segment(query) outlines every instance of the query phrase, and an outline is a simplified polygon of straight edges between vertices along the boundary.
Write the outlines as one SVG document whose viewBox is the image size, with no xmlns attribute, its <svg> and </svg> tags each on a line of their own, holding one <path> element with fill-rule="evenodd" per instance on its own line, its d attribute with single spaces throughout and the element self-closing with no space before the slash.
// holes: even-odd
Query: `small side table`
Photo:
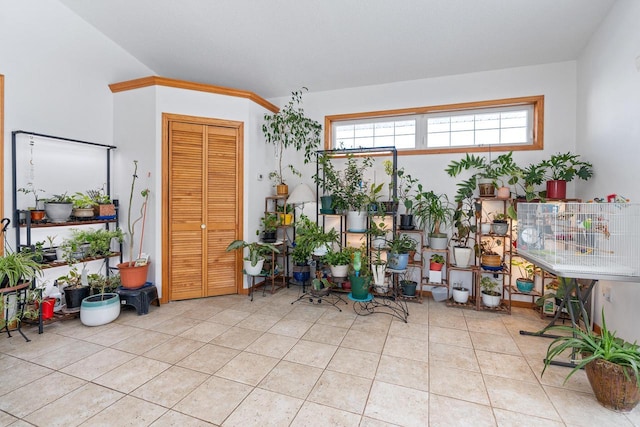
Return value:
<svg viewBox="0 0 640 427">
<path fill-rule="evenodd" d="M 160 307 L 160 301 L 158 297 L 157 287 L 150 282 L 147 282 L 143 287 L 136 289 L 126 289 L 121 286 L 116 289 L 116 293 L 119 294 L 121 301 L 121 305 L 129 305 L 135 307 L 138 315 L 148 314 L 150 303 L 156 300 L 156 305 Z"/>
</svg>

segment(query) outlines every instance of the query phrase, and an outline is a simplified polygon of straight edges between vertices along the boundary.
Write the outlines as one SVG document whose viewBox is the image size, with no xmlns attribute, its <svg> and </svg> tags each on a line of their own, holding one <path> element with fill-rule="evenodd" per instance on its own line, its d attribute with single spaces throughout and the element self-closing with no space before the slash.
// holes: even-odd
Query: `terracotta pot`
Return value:
<svg viewBox="0 0 640 427">
<path fill-rule="evenodd" d="M 504 187 L 500 187 L 497 192 L 497 198 L 505 200 L 510 198 L 511 196 L 510 190 L 509 187 L 503 186 Z"/>
<path fill-rule="evenodd" d="M 442 263 L 430 262 L 430 270 L 433 271 L 441 271 L 443 266 L 443 264 Z"/>
<path fill-rule="evenodd" d="M 134 266 L 136 265 L 129 266 L 129 262 L 125 262 L 117 265 L 120 273 L 122 287 L 128 289 L 137 289 L 145 285 L 150 262 L 145 265 L 141 266 Z"/>
<path fill-rule="evenodd" d="M 112 202 L 111 204 L 104 204 L 94 205 L 93 210 L 94 208 L 94 215 L 98 217 L 103 217 L 112 216 L 116 215 L 115 206 Z"/>
<path fill-rule="evenodd" d="M 546 189 L 547 187 L 546 197 L 549 199 L 566 199 L 566 181 L 562 180 L 551 180 L 546 182 Z"/>
<path fill-rule="evenodd" d="M 45 211 L 43 210 L 32 210 L 30 211 L 31 221 L 34 222 L 38 222 L 43 220 L 45 215 Z"/>
</svg>

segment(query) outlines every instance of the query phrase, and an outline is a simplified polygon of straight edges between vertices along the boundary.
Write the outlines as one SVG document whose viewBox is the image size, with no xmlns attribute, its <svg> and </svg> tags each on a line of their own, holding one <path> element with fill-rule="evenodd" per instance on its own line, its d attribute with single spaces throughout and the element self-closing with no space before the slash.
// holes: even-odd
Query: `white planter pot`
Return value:
<svg viewBox="0 0 640 427">
<path fill-rule="evenodd" d="M 446 249 L 448 245 L 448 237 L 445 235 L 444 237 L 434 236 L 429 236 L 429 246 L 431 249 L 442 250 Z"/>
<path fill-rule="evenodd" d="M 456 267 L 462 268 L 466 268 L 469 266 L 472 254 L 472 249 L 467 247 L 453 247 L 453 251 L 455 263 Z"/>
<path fill-rule="evenodd" d="M 348 271 L 349 265 L 339 265 L 335 266 L 331 265 L 330 268 L 332 277 L 342 278 L 346 278 L 348 275 Z"/>
<path fill-rule="evenodd" d="M 385 248 L 386 244 L 386 240 L 384 236 L 379 236 L 381 237 L 375 237 L 372 241 L 372 248 L 375 249 L 381 249 Z"/>
<path fill-rule="evenodd" d="M 498 235 L 506 235 L 508 230 L 508 223 L 492 223 L 491 226 L 493 230 L 494 233 Z"/>
<path fill-rule="evenodd" d="M 481 223 L 480 228 L 481 234 L 489 234 L 491 230 L 491 223 Z"/>
<path fill-rule="evenodd" d="M 347 230 L 351 232 L 365 232 L 366 230 L 367 215 L 366 212 L 360 211 L 347 211 Z"/>
<path fill-rule="evenodd" d="M 321 256 L 319 257 L 326 255 L 328 252 L 329 247 L 325 244 L 322 244 L 314 249 L 312 253 L 312 254 L 316 256 Z"/>
<path fill-rule="evenodd" d="M 90 326 L 100 326 L 111 322 L 119 316 L 121 307 L 119 295 L 115 293 L 107 293 L 105 294 L 94 295 L 83 299 L 80 308 L 80 318 L 83 325 Z"/>
<path fill-rule="evenodd" d="M 500 305 L 501 297 L 500 295 L 494 296 L 495 295 L 490 295 L 483 292 L 482 293 L 482 301 L 485 306 L 490 307 L 497 307 Z"/>
<path fill-rule="evenodd" d="M 372 265 L 373 283 L 377 286 L 384 286 L 385 282 L 385 277 L 386 265 L 383 264 L 379 265 L 374 265 L 376 264 Z"/>
<path fill-rule="evenodd" d="M 456 303 L 465 304 L 468 302 L 469 296 L 469 290 L 465 288 L 454 288 L 456 287 L 452 288 L 452 292 L 453 298 Z"/>
<path fill-rule="evenodd" d="M 260 258 L 257 262 L 255 266 L 252 266 L 250 260 L 243 260 L 243 268 L 245 272 L 246 273 L 244 274 L 256 276 L 254 275 L 259 275 L 262 270 L 262 269 L 264 262 L 264 258 Z"/>
<path fill-rule="evenodd" d="M 45 203 L 45 211 L 48 218 L 50 222 L 57 223 L 62 223 L 68 221 L 71 215 L 73 208 L 73 203 L 58 203 L 52 202 L 50 203 Z"/>
</svg>

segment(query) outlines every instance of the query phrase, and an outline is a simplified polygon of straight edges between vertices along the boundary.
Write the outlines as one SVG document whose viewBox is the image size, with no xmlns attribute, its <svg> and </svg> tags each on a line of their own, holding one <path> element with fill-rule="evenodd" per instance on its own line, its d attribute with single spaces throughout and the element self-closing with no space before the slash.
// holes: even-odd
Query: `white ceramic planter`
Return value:
<svg viewBox="0 0 640 427">
<path fill-rule="evenodd" d="M 456 303 L 465 304 L 468 302 L 469 296 L 469 290 L 465 288 L 458 288 L 454 287 L 453 289 L 452 287 L 452 294 L 453 298 Z"/>
<path fill-rule="evenodd" d="M 330 268 L 332 277 L 342 278 L 346 278 L 348 275 L 348 271 L 349 265 L 339 265 L 335 266 L 331 265 Z"/>
<path fill-rule="evenodd" d="M 62 223 L 68 221 L 71 215 L 73 207 L 72 203 L 59 203 L 52 202 L 48 203 L 45 203 L 45 210 L 47 217 L 50 222 L 57 223 Z"/>
<path fill-rule="evenodd" d="M 366 212 L 360 211 L 347 211 L 347 230 L 351 232 L 365 232 L 367 228 L 366 225 L 367 220 L 367 216 Z"/>
<path fill-rule="evenodd" d="M 429 246 L 431 249 L 442 250 L 446 249 L 448 245 L 448 238 L 445 234 L 443 237 L 437 236 L 429 236 Z"/>
<path fill-rule="evenodd" d="M 385 264 L 377 265 L 372 265 L 373 283 L 377 286 L 384 286 L 385 282 L 385 276 L 386 266 Z"/>
<path fill-rule="evenodd" d="M 87 326 L 100 326 L 111 322 L 119 317 L 120 311 L 120 299 L 118 294 L 114 293 L 108 293 L 104 294 L 94 295 L 83 299 L 80 308 L 80 318 L 82 323 Z"/>
<path fill-rule="evenodd" d="M 482 301 L 485 306 L 490 307 L 498 307 L 500 304 L 501 296 L 499 295 L 496 296 L 487 294 L 483 292 L 482 293 Z"/>
<path fill-rule="evenodd" d="M 375 249 L 383 249 L 386 245 L 386 240 L 384 236 L 379 236 L 381 237 L 375 237 L 372 241 L 372 248 Z"/>
<path fill-rule="evenodd" d="M 489 234 L 491 230 L 491 223 L 481 223 L 480 228 L 481 234 Z"/>
<path fill-rule="evenodd" d="M 460 268 L 466 268 L 469 266 L 472 254 L 472 249 L 467 247 L 453 247 L 453 251 L 454 255 L 455 265 Z"/>
<path fill-rule="evenodd" d="M 264 258 L 260 258 L 257 262 L 255 266 L 252 266 L 250 260 L 243 260 L 243 268 L 246 274 L 256 276 L 254 275 L 259 275 L 262 270 L 262 269 L 264 262 Z"/>
</svg>

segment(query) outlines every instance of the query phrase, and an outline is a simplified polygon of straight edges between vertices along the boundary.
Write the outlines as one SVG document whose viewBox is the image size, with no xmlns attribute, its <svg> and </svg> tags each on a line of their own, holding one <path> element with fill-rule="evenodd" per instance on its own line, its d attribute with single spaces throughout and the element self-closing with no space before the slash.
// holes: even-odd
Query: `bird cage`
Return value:
<svg viewBox="0 0 640 427">
<path fill-rule="evenodd" d="M 521 203 L 517 205 L 518 232 L 517 247 L 518 253 L 536 264 L 562 275 L 583 278 L 594 276 L 612 276 L 606 278 L 622 280 L 633 277 L 640 277 L 640 204 L 628 203 Z"/>
</svg>

